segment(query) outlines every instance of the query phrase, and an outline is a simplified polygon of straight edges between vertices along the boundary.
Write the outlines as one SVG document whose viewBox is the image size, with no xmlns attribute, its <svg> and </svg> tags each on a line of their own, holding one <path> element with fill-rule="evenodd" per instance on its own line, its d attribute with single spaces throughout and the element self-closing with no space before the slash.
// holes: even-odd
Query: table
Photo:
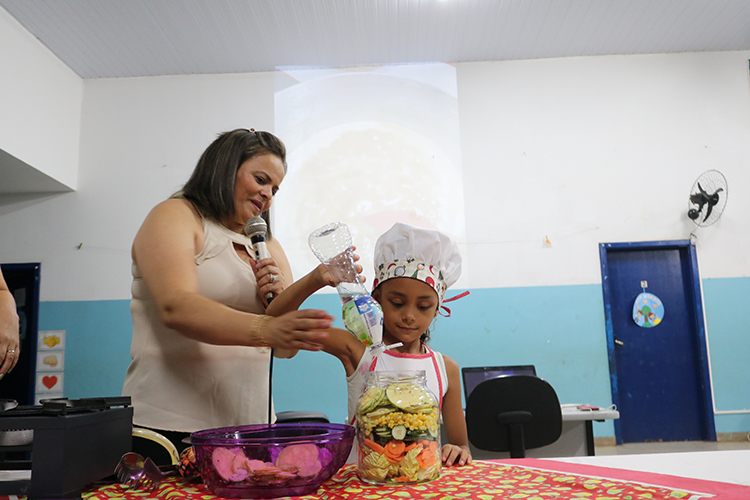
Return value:
<svg viewBox="0 0 750 500">
<path fill-rule="evenodd" d="M 543 447 L 527 450 L 526 456 L 536 458 L 543 458 L 581 456 L 595 456 L 595 451 L 592 421 L 601 421 L 619 418 L 619 412 L 611 409 L 587 410 L 576 409 L 576 405 L 562 405 L 562 434 L 556 442 Z M 473 457 L 477 459 L 498 459 L 509 458 L 509 452 L 491 452 L 478 449 L 470 445 Z"/>
<path fill-rule="evenodd" d="M 593 429 L 592 421 L 599 421 L 619 419 L 619 412 L 613 409 L 586 410 L 582 410 L 570 405 L 562 405 L 563 435 L 558 441 L 559 442 L 566 438 L 574 438 L 579 445 L 573 453 L 567 453 L 559 456 L 577 456 L 582 455 L 595 456 L 595 451 Z M 581 453 L 582 449 L 580 446 L 581 441 L 585 441 L 585 453 Z M 581 433 L 584 433 L 584 438 L 581 440 Z"/>
<path fill-rule="evenodd" d="M 591 465 L 635 471 L 648 472 L 678 476 L 685 476 L 697 479 L 729 483 L 750 486 L 750 449 L 745 450 L 731 450 L 667 453 L 660 453 L 629 455 L 616 455 L 592 457 L 572 457 L 555 459 L 556 461 L 576 464 Z"/>
<path fill-rule="evenodd" d="M 616 457 L 578 457 L 558 460 L 520 459 L 477 461 L 468 466 L 444 468 L 439 479 L 431 482 L 414 485 L 376 486 L 365 484 L 357 478 L 355 464 L 345 465 L 332 479 L 322 485 L 315 494 L 296 498 L 302 500 L 347 500 L 352 499 L 391 500 L 407 498 L 413 500 L 432 499 L 507 500 L 556 499 L 618 500 L 635 499 L 666 500 L 747 500 L 750 496 L 750 486 L 687 477 L 684 471 L 677 476 L 597 466 L 602 460 Z M 201 484 L 192 484 L 171 477 L 154 492 L 128 490 L 118 484 L 97 486 L 87 489 L 82 497 L 86 500 L 95 500 L 159 498 L 187 500 L 210 500 L 217 499 Z M 701 452 L 691 460 L 706 463 L 706 457 L 724 456 L 724 460 L 735 462 L 736 471 L 750 470 L 750 450 L 743 454 L 729 456 L 722 452 Z M 685 461 L 684 454 L 663 454 L 653 461 L 679 468 Z M 645 455 L 639 455 L 632 462 L 643 461 Z"/>
</svg>

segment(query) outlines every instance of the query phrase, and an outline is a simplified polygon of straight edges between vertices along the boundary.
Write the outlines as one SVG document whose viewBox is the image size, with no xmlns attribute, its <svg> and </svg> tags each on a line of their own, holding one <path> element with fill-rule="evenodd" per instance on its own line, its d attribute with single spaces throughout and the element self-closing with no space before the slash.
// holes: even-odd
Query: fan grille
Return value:
<svg viewBox="0 0 750 500">
<path fill-rule="evenodd" d="M 688 206 L 688 216 L 698 227 L 704 227 L 712 224 L 718 220 L 722 213 L 727 202 L 728 194 L 728 186 L 725 178 L 723 174 L 716 170 L 709 170 L 700 175 L 693 185 L 690 194 Z"/>
</svg>

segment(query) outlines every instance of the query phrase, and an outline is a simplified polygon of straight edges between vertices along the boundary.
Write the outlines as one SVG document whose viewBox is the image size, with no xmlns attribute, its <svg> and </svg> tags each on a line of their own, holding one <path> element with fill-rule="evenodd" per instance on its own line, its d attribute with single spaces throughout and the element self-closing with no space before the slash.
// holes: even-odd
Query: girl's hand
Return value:
<svg viewBox="0 0 750 500">
<path fill-rule="evenodd" d="M 447 444 L 442 447 L 441 456 L 442 461 L 447 466 L 457 465 L 461 466 L 469 464 L 472 462 L 472 458 L 471 453 L 468 447 L 460 447 L 456 445 Z"/>
<path fill-rule="evenodd" d="M 330 286 L 335 287 L 338 283 L 325 265 L 321 264 L 315 270 L 318 281 L 324 284 L 321 286 Z M 355 268 L 359 279 L 362 284 L 367 279 L 362 275 L 363 269 L 361 265 L 355 264 Z M 360 260 L 360 256 L 354 252 L 353 259 L 356 262 Z M 352 246 L 352 250 L 356 250 L 356 246 Z"/>
<path fill-rule="evenodd" d="M 324 346 L 320 343 L 328 338 L 327 330 L 330 326 L 334 318 L 324 311 L 309 309 L 306 310 L 295 311 L 281 315 L 270 320 L 261 334 L 271 347 L 292 350 L 297 350 L 301 349 L 315 351 L 321 350 Z"/>
<path fill-rule="evenodd" d="M 267 258 L 257 262 L 250 260 L 250 264 L 254 271 L 258 288 L 258 292 L 266 308 L 268 304 L 266 296 L 270 292 L 275 297 L 279 295 L 286 287 L 284 275 L 273 258 Z"/>
</svg>

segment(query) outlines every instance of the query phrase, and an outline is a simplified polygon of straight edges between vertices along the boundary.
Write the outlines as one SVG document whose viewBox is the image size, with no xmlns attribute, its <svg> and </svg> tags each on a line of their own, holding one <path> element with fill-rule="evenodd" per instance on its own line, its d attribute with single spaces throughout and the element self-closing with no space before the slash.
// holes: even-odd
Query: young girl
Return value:
<svg viewBox="0 0 750 500">
<path fill-rule="evenodd" d="M 447 236 L 439 232 L 397 223 L 377 240 L 374 257 L 375 275 L 372 295 L 381 305 L 383 312 L 383 343 L 389 345 L 401 342 L 402 346 L 386 351 L 374 358 L 366 346 L 345 329 L 330 329 L 328 338 L 322 342 L 325 351 L 339 358 L 345 368 L 348 387 L 348 407 L 350 422 L 356 414 L 356 403 L 362 392 L 366 374 L 371 371 L 425 370 L 428 387 L 437 398 L 448 443 L 442 446 L 441 458 L 445 465 L 464 465 L 471 462 L 465 419 L 462 408 L 459 368 L 454 360 L 430 349 L 425 343 L 429 336 L 429 329 L 442 304 L 446 290 L 459 278 L 461 270 L 461 257 L 456 244 Z M 323 265 L 288 288 L 275 300 L 297 307 L 314 291 L 333 282 Z"/>
</svg>

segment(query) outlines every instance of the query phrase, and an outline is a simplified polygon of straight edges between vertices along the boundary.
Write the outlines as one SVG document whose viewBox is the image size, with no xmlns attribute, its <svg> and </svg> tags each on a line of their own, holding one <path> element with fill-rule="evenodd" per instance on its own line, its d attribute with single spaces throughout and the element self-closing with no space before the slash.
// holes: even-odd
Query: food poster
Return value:
<svg viewBox="0 0 750 500">
<path fill-rule="evenodd" d="M 52 331 L 43 331 L 39 332 L 37 352 L 36 375 L 36 392 L 35 403 L 38 404 L 40 399 L 58 398 L 63 397 L 63 392 L 65 349 L 65 331 L 57 330 Z"/>
<path fill-rule="evenodd" d="M 51 350 L 61 351 L 65 349 L 65 336 L 66 332 L 63 330 L 57 330 L 53 331 L 40 331 L 38 338 L 38 351 Z"/>
<path fill-rule="evenodd" d="M 64 351 L 40 351 L 37 355 L 37 372 L 58 371 L 64 371 Z"/>
<path fill-rule="evenodd" d="M 59 399 L 63 398 L 63 393 L 39 393 L 35 395 L 35 399 L 34 404 L 37 405 L 42 405 L 45 400 L 55 399 Z"/>
</svg>

